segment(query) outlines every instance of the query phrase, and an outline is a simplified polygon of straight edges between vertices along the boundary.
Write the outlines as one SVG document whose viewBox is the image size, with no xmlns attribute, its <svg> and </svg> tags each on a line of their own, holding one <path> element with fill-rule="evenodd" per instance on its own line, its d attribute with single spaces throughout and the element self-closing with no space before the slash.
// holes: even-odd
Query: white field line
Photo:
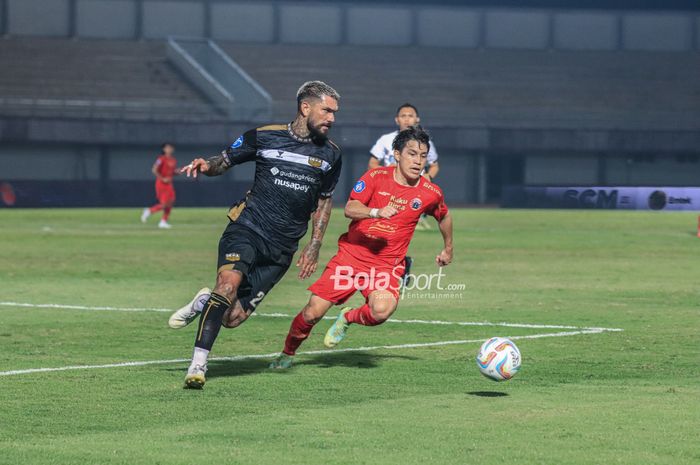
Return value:
<svg viewBox="0 0 700 465">
<path fill-rule="evenodd" d="M 137 361 L 97 365 L 82 365 L 14 370 L 0 372 L 0 377 L 7 376 L 52 372 L 132 367 L 169 364 L 187 363 L 191 359 L 172 359 L 168 360 L 159 360 Z M 480 339 L 458 340 L 393 345 L 373 346 L 328 350 L 320 350 L 301 352 L 297 355 L 338 354 L 352 352 L 382 350 L 390 350 L 433 347 L 474 343 L 482 343 L 484 338 Z M 575 331 L 514 336 L 508 336 L 508 338 L 514 340 L 535 339 L 551 337 L 562 337 L 586 334 L 599 334 L 606 331 L 599 329 L 586 329 Z M 279 353 L 269 353 L 267 354 L 256 354 L 225 357 L 213 357 L 209 361 L 237 361 L 259 359 L 270 359 Z"/>
<path fill-rule="evenodd" d="M 623 330 L 619 328 L 587 327 L 582 327 L 566 325 L 554 325 L 498 322 L 458 322 L 438 320 L 428 320 L 412 319 L 408 320 L 394 319 L 389 319 L 388 322 L 393 323 L 438 325 L 475 326 L 484 326 L 541 329 L 561 329 L 584 330 L 609 331 L 614 332 Z M 84 306 L 76 305 L 52 304 L 38 304 L 0 301 L 0 306 L 11 307 L 58 309 L 97 311 L 147 312 L 154 312 L 171 313 L 174 309 L 139 307 Z M 263 317 L 274 318 L 291 318 L 295 315 L 280 313 L 264 313 L 256 312 L 252 315 Z M 327 316 L 323 319 L 330 320 L 335 320 L 337 317 Z"/>
</svg>

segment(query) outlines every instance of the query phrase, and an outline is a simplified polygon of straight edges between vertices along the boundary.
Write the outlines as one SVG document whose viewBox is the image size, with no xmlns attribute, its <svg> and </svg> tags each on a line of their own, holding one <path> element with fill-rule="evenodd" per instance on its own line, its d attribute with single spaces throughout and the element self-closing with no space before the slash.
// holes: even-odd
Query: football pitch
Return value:
<svg viewBox="0 0 700 465">
<path fill-rule="evenodd" d="M 599 211 L 452 210 L 455 220 L 455 257 L 436 288 L 407 290 L 392 321 L 374 328 L 351 326 L 347 339 L 334 351 L 325 350 L 321 340 L 331 321 L 319 322 L 290 371 L 268 371 L 270 355 L 280 351 L 292 318 L 308 300 L 307 288 L 335 251 L 337 237 L 348 227 L 341 210 L 335 210 L 323 247 L 319 269 L 309 281 L 298 281 L 294 267 L 262 303 L 258 313 L 237 330 L 222 329 L 215 345 L 204 391 L 183 390 L 182 384 L 193 344 L 195 325 L 176 331 L 166 327 L 170 311 L 186 303 L 200 287 L 213 285 L 218 239 L 226 223 L 225 209 L 174 209 L 172 231 L 138 223 L 140 211 L 123 209 L 0 210 L 0 464 L 458 464 L 700 464 L 698 432 L 700 421 L 700 239 L 695 235 L 696 214 Z M 513 337 L 523 355 L 523 370 L 511 381 L 496 383 L 481 376 L 473 359 L 481 342 L 492 336 Z M 434 261 L 443 244 L 435 225 L 431 231 L 417 231 L 410 249 L 416 274 L 437 273 Z M 428 279 L 420 278 L 414 286 L 424 287 Z"/>
</svg>

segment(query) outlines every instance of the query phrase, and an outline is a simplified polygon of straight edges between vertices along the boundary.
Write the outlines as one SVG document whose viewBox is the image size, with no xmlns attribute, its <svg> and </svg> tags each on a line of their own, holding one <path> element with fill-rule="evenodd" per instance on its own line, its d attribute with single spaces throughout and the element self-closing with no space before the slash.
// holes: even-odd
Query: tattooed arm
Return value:
<svg viewBox="0 0 700 465">
<path fill-rule="evenodd" d="M 300 270 L 298 275 L 300 279 L 305 279 L 312 275 L 317 268 L 319 253 L 324 235 L 327 228 L 331 213 L 332 207 L 332 197 L 319 198 L 317 210 L 312 214 L 312 236 L 310 241 L 303 250 L 296 265 Z"/>
<path fill-rule="evenodd" d="M 198 158 L 194 160 L 188 165 L 182 168 L 180 172 L 182 173 L 186 173 L 188 178 L 191 175 L 196 178 L 198 173 L 201 173 L 207 176 L 218 176 L 224 173 L 229 167 L 223 152 L 221 154 L 207 158 L 207 159 Z"/>
</svg>

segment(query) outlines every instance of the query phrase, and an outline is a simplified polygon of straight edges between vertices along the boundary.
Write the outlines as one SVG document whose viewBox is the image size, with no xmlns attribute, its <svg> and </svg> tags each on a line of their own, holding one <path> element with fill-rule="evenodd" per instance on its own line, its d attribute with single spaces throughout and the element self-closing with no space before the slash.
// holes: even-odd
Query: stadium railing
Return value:
<svg viewBox="0 0 700 465">
<path fill-rule="evenodd" d="M 188 102 L 158 102 L 111 100 L 14 98 L 0 97 L 0 114 L 15 116 L 36 117 L 72 117 L 102 119 L 146 120 L 169 121 L 221 121 L 227 118 L 223 115 L 218 113 L 211 105 Z"/>
<path fill-rule="evenodd" d="M 206 39 L 170 37 L 167 42 L 167 57 L 188 79 L 218 107 L 226 113 L 232 120 L 265 121 L 270 119 L 272 111 L 272 98 L 266 91 L 220 48 L 213 41 Z"/>
</svg>

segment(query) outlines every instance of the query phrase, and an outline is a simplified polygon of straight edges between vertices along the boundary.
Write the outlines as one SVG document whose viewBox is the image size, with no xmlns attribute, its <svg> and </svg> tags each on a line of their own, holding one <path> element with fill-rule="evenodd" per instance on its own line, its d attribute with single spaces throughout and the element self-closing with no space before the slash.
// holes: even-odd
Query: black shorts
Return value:
<svg viewBox="0 0 700 465">
<path fill-rule="evenodd" d="M 231 221 L 223 233 L 219 243 L 218 256 L 218 271 L 225 270 L 236 270 L 241 272 L 244 278 L 237 292 L 237 296 L 244 310 L 249 313 L 253 312 L 266 295 L 285 274 L 292 262 L 293 253 L 281 251 L 273 246 L 266 240 L 249 228 L 241 224 Z"/>
</svg>

